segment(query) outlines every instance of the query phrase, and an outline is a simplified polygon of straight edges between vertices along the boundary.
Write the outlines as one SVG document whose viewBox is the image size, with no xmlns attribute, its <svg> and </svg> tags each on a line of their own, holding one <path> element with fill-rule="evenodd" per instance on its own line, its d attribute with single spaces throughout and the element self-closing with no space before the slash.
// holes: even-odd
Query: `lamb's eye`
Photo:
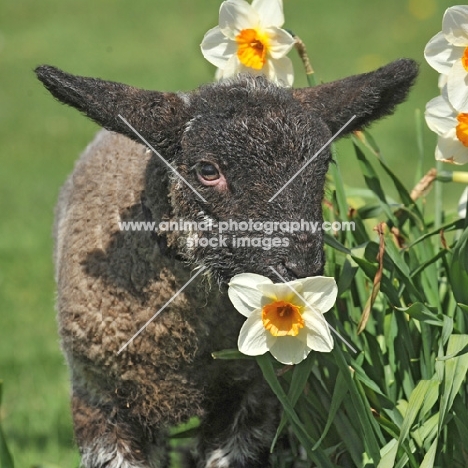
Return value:
<svg viewBox="0 0 468 468">
<path fill-rule="evenodd" d="M 198 175 L 203 179 L 210 182 L 217 180 L 221 177 L 219 171 L 216 166 L 210 163 L 204 162 L 198 164 L 196 168 L 197 172 Z"/>
</svg>

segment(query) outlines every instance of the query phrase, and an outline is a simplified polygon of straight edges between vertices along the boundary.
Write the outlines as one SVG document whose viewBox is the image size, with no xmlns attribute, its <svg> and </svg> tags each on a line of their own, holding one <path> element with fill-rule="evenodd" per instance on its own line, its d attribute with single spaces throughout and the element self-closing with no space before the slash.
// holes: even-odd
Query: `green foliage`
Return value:
<svg viewBox="0 0 468 468">
<path fill-rule="evenodd" d="M 400 181 L 380 157 L 375 142 L 367 137 L 366 142 L 373 141 L 366 150 L 354 139 L 354 150 L 369 190 L 358 206 L 345 197 L 349 190 L 343 186 L 338 163 L 332 170 L 330 199 L 324 204 L 328 221 L 354 221 L 356 229 L 352 231 L 338 231 L 326 236 L 327 248 L 326 274 L 335 277 L 339 286 L 339 297 L 333 311 L 327 314 L 328 321 L 357 352 L 335 337 L 335 347 L 330 354 L 311 353 L 306 361 L 287 372 L 267 354 L 257 359 L 265 376 L 284 407 L 284 415 L 279 430 L 293 435 L 291 452 L 299 453 L 300 444 L 306 453 L 305 466 L 407 467 L 468 466 L 468 386 L 467 382 L 468 360 L 468 229 L 464 227 L 465 221 L 454 218 L 441 229 L 436 229 Z M 399 195 L 398 201 L 388 200 L 386 182 L 391 183 Z M 388 175 L 388 181 L 378 177 L 375 168 L 376 163 Z M 284 462 L 278 461 L 276 466 L 288 466 Z M 370 151 L 374 155 L 372 160 L 365 154 Z"/>
</svg>

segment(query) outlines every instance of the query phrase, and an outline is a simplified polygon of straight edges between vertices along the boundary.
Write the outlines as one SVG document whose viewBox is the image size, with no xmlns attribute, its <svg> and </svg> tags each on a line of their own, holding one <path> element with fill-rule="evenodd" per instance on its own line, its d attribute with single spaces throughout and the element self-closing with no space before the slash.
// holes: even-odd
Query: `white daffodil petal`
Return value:
<svg viewBox="0 0 468 468">
<path fill-rule="evenodd" d="M 308 306 L 323 313 L 326 312 L 332 308 L 336 301 L 338 289 L 334 278 L 329 277 L 317 276 L 318 277 L 313 277 L 302 280 L 304 291 L 303 295 Z"/>
<path fill-rule="evenodd" d="M 260 284 L 257 286 L 259 291 L 261 291 L 266 298 L 272 300 L 281 300 L 294 303 L 295 304 L 299 302 L 294 299 L 298 296 L 302 295 L 303 290 L 302 286 L 299 281 L 293 281 L 293 282 L 274 284 Z"/>
<path fill-rule="evenodd" d="M 440 74 L 438 80 L 438 86 L 441 91 L 444 87 L 446 87 L 447 82 L 447 78 L 448 78 L 446 74 Z"/>
<path fill-rule="evenodd" d="M 259 15 L 250 4 L 243 0 L 227 0 L 221 4 L 219 16 L 219 25 L 220 29 L 225 35 L 234 40 L 241 31 L 245 29 L 254 29 L 258 27 L 259 23 Z"/>
<path fill-rule="evenodd" d="M 218 81 L 222 79 L 223 79 L 224 70 L 221 68 L 217 68 L 216 72 L 215 73 L 215 80 Z"/>
<path fill-rule="evenodd" d="M 252 312 L 258 307 L 252 306 L 251 304 L 255 298 L 255 291 L 248 289 L 248 290 L 241 288 L 237 289 L 234 287 L 230 287 L 228 290 L 228 296 L 234 306 L 236 310 L 246 317 L 249 317 Z"/>
<path fill-rule="evenodd" d="M 317 334 L 310 332 L 307 336 L 307 346 L 311 349 L 315 351 L 322 352 L 329 352 L 333 350 L 334 344 L 331 334 L 327 336 L 321 334 Z"/>
<path fill-rule="evenodd" d="M 240 73 L 242 69 L 242 65 L 239 60 L 237 56 L 237 54 L 233 54 L 227 62 L 223 69 L 222 76 L 223 79 L 233 77 Z"/>
<path fill-rule="evenodd" d="M 282 0 L 253 0 L 252 7 L 258 12 L 260 19 L 260 25 L 265 27 L 269 26 L 273 26 L 280 27 L 283 25 L 285 20 L 284 17 Z"/>
<path fill-rule="evenodd" d="M 311 349 L 307 345 L 306 343 L 291 336 L 285 336 L 283 337 L 278 337 L 270 348 L 270 351 L 274 358 L 285 365 L 290 365 L 297 364 L 306 358 Z"/>
<path fill-rule="evenodd" d="M 294 47 L 295 41 L 291 34 L 284 30 L 276 27 L 268 27 L 265 31 L 269 38 L 270 47 L 269 48 L 269 53 L 272 59 L 279 59 L 285 56 Z"/>
<path fill-rule="evenodd" d="M 468 195 L 468 186 L 464 191 L 459 201 L 458 207 L 457 211 L 460 218 L 466 218 L 467 213 Z"/>
<path fill-rule="evenodd" d="M 453 64 L 457 60 L 462 57 L 464 49 L 459 47 L 455 47 L 447 41 L 443 33 L 439 31 L 427 44 L 424 53 L 424 55 L 429 65 L 440 73 L 445 74 L 449 73 Z"/>
<path fill-rule="evenodd" d="M 437 97 L 428 102 L 426 106 L 425 117 L 428 127 L 433 131 L 439 135 L 443 135 L 448 131 L 457 126 L 456 112 L 444 96 L 437 96 Z"/>
<path fill-rule="evenodd" d="M 206 33 L 200 46 L 203 56 L 211 63 L 217 67 L 223 68 L 232 55 L 236 53 L 237 48 L 237 44 L 222 33 L 219 27 L 214 27 Z"/>
<path fill-rule="evenodd" d="M 238 349 L 244 354 L 252 356 L 260 355 L 266 353 L 269 349 L 269 345 L 272 337 L 270 333 L 264 328 L 261 316 L 261 310 L 259 309 L 251 314 L 246 320 L 241 328 L 238 340 Z M 268 335 L 270 335 L 270 341 Z"/>
<path fill-rule="evenodd" d="M 258 290 L 257 286 L 260 284 L 271 282 L 269 279 L 260 275 L 249 273 L 245 273 L 234 276 L 230 281 L 228 291 L 228 296 L 236 309 L 243 315 L 247 317 L 256 309 L 260 306 L 262 296 L 262 292 Z"/>
<path fill-rule="evenodd" d="M 290 87 L 293 85 L 294 77 L 293 66 L 291 60 L 287 57 L 283 57 L 275 60 L 271 59 L 267 59 L 266 64 L 264 68 L 266 76 L 271 80 L 281 86 L 286 87 Z"/>
<path fill-rule="evenodd" d="M 468 6 L 464 5 L 457 5 L 459 6 L 454 6 L 447 9 L 444 15 L 442 23 L 442 31 L 449 42 L 457 46 L 461 46 L 468 47 Z"/>
<path fill-rule="evenodd" d="M 463 164 L 468 163 L 468 148 L 461 143 L 456 136 L 456 128 L 452 129 L 443 136 L 439 136 L 436 151 L 436 159 L 455 164 Z"/>
<path fill-rule="evenodd" d="M 468 73 L 461 61 L 456 61 L 448 75 L 447 84 L 447 92 L 450 103 L 457 111 L 466 113 L 468 110 Z"/>
<path fill-rule="evenodd" d="M 310 311 L 305 311 L 301 317 L 304 319 L 307 336 L 307 346 L 316 351 L 323 352 L 330 352 L 333 348 L 334 344 L 328 324 L 322 314 Z"/>
<path fill-rule="evenodd" d="M 230 281 L 228 285 L 239 285 L 243 286 L 256 287 L 261 284 L 273 284 L 271 280 L 264 276 L 258 274 L 252 273 L 243 273 L 233 276 Z"/>
</svg>

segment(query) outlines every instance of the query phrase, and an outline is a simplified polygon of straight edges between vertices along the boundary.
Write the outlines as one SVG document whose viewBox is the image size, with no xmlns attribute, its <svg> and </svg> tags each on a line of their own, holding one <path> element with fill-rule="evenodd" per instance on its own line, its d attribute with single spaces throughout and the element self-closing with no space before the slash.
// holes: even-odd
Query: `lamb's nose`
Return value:
<svg viewBox="0 0 468 468">
<path fill-rule="evenodd" d="M 307 272 L 301 266 L 294 262 L 287 261 L 279 265 L 278 271 L 281 275 L 287 277 L 284 279 L 292 280 L 300 278 L 307 277 Z"/>
<path fill-rule="evenodd" d="M 297 278 L 302 278 L 307 276 L 307 273 L 304 268 L 301 267 L 301 266 L 294 262 L 285 262 L 285 266 L 291 276 L 294 275 L 296 279 Z"/>
</svg>

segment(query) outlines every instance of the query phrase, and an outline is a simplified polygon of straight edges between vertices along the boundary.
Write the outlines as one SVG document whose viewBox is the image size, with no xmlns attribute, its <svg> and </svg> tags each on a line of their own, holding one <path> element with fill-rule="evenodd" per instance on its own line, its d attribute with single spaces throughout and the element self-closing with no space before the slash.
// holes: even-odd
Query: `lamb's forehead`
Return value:
<svg viewBox="0 0 468 468">
<path fill-rule="evenodd" d="M 305 111 L 300 102 L 295 99 L 291 89 L 280 87 L 262 77 L 254 77 L 246 75 L 240 75 L 234 78 L 203 86 L 189 96 L 189 102 L 191 117 L 185 124 L 181 144 L 186 156 L 193 162 L 211 156 L 220 163 L 263 167 L 273 163 L 277 167 L 291 164 L 290 158 L 278 158 L 282 154 L 298 154 L 298 160 L 302 161 L 316 151 L 330 136 L 328 128 L 319 116 Z"/>
<path fill-rule="evenodd" d="M 281 113 L 300 109 L 299 103 L 294 98 L 291 89 L 279 86 L 261 76 L 253 76 L 245 74 L 240 74 L 235 77 L 200 87 L 190 96 L 190 104 L 193 110 L 199 115 L 217 114 L 226 116 L 230 115 L 246 113 L 259 116 L 263 113 L 277 112 Z"/>
</svg>

